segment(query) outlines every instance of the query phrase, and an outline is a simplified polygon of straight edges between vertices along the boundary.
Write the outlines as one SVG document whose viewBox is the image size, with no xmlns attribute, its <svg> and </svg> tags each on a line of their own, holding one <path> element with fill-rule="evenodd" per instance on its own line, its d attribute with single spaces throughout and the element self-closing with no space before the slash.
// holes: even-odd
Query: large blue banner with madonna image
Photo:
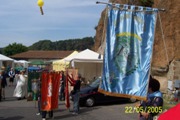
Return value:
<svg viewBox="0 0 180 120">
<path fill-rule="evenodd" d="M 148 80 L 150 73 L 151 61 L 153 49 L 154 35 L 155 28 L 156 22 L 156 18 L 158 10 L 154 8 L 146 8 L 139 6 L 133 6 L 123 5 L 123 9 L 120 4 L 114 6 L 110 5 L 108 7 L 108 17 L 106 35 L 106 46 L 104 56 L 103 70 L 102 81 L 99 88 L 99 92 L 109 95 L 114 96 L 125 97 L 129 98 L 133 97 L 140 100 L 146 100 L 147 96 L 148 84 Z"/>
</svg>

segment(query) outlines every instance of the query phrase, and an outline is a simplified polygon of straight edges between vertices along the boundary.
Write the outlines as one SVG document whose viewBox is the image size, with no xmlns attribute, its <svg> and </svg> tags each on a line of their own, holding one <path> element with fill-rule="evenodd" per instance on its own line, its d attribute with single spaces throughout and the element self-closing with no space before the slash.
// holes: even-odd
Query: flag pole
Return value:
<svg viewBox="0 0 180 120">
<path fill-rule="evenodd" d="M 110 3 L 97 1 L 96 4 L 102 4 L 111 5 L 115 7 L 117 7 L 113 4 L 120 4 L 118 3 Z M 157 8 L 159 12 L 160 11 L 165 12 L 166 10 L 162 8 Z"/>
</svg>

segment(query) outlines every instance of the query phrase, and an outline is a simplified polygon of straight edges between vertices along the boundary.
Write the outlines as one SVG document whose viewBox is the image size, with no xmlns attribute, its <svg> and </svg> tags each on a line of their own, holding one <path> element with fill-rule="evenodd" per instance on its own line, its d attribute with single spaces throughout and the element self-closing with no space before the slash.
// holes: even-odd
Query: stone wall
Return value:
<svg viewBox="0 0 180 120">
<path fill-rule="evenodd" d="M 152 62 L 151 69 L 151 74 L 157 78 L 161 83 L 162 88 L 160 89 L 166 89 L 162 87 L 167 87 L 169 77 L 166 76 L 172 73 L 173 77 L 179 77 L 180 72 L 179 68 L 177 71 L 172 71 L 174 70 L 170 68 L 169 64 L 173 61 L 179 61 L 180 59 L 180 23 L 179 25 L 180 18 L 180 0 L 154 0 L 154 3 L 152 7 L 165 9 L 165 12 L 159 12 L 157 19 L 157 23 L 156 27 L 154 45 Z M 106 25 L 105 20 L 106 22 L 105 15 L 106 11 L 104 10 L 101 15 L 96 31 L 95 42 L 95 47 L 94 45 L 95 51 L 96 51 L 102 54 L 104 53 L 105 43 L 105 36 L 106 28 L 105 30 Z M 141 5 L 140 0 L 108 0 L 111 2 L 115 3 L 128 4 Z M 162 31 L 161 29 L 162 26 Z"/>
<path fill-rule="evenodd" d="M 179 22 L 180 20 L 180 16 L 179 11 L 180 13 L 180 7 L 177 5 L 180 5 L 180 0 L 154 0 L 154 4 L 153 7 L 159 8 L 163 8 L 167 11 L 163 12 L 159 12 L 158 16 L 161 16 L 157 18 L 157 23 L 155 35 L 153 58 L 152 65 L 153 67 L 157 67 L 166 68 L 172 60 L 179 60 L 180 58 L 180 33 L 180 26 Z M 104 47 L 105 47 L 103 43 L 105 42 L 105 17 L 105 10 L 104 10 L 101 15 L 96 31 L 95 42 L 95 51 L 97 51 L 101 53 L 103 53 Z M 133 2 L 128 2 L 131 0 L 109 0 L 114 3 L 119 3 L 123 4 L 127 3 L 131 4 L 140 5 L 140 4 L 139 0 L 133 0 Z M 162 27 L 164 35 L 164 42 L 163 39 L 160 23 L 162 24 Z M 161 19 L 161 23 L 160 21 Z"/>
<path fill-rule="evenodd" d="M 180 83 L 180 61 L 175 61 L 175 60 L 171 62 L 169 66 L 169 71 L 167 75 L 167 79 L 170 81 L 172 81 L 172 89 L 175 89 L 175 87 L 180 87 L 180 84 L 177 83 Z"/>
</svg>

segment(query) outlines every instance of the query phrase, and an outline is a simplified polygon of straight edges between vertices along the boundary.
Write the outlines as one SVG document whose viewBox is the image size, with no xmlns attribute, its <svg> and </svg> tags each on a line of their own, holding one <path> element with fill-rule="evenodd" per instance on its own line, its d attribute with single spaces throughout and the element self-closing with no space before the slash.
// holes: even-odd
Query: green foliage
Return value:
<svg viewBox="0 0 180 120">
<path fill-rule="evenodd" d="M 79 39 L 75 39 L 61 40 L 54 42 L 49 41 L 51 40 L 42 40 L 38 42 L 33 44 L 33 45 L 28 48 L 31 50 L 83 50 L 88 48 L 91 49 L 93 47 L 94 43 L 94 39 L 91 37 L 84 37 L 86 38 Z"/>
<path fill-rule="evenodd" d="M 24 46 L 25 45 L 15 43 L 11 43 L 13 44 L 10 44 L 4 48 L 3 49 L 3 54 L 7 56 L 9 56 L 19 53 L 28 51 L 28 47 Z"/>
<path fill-rule="evenodd" d="M 53 45 L 51 41 L 49 40 L 42 40 L 38 42 L 33 44 L 33 45 L 28 48 L 31 50 L 53 50 Z"/>
<path fill-rule="evenodd" d="M 19 53 L 28 51 L 29 50 L 83 50 L 89 48 L 87 49 L 91 49 L 94 45 L 94 38 L 92 37 L 84 37 L 86 38 L 79 39 L 75 39 L 61 40 L 54 42 L 53 42 L 50 40 L 40 40 L 40 41 L 33 44 L 33 45 L 29 47 L 23 46 L 25 45 L 15 43 L 11 44 L 10 44 L 4 48 L 2 48 L 0 49 L 0 53 L 5 54 L 3 55 L 9 56 Z"/>
<path fill-rule="evenodd" d="M 3 48 L 0 48 L 0 54 L 4 53 L 3 52 Z"/>
<path fill-rule="evenodd" d="M 153 3 L 154 5 L 154 0 L 140 0 L 141 4 L 144 6 L 148 7 L 152 7 Z"/>
</svg>

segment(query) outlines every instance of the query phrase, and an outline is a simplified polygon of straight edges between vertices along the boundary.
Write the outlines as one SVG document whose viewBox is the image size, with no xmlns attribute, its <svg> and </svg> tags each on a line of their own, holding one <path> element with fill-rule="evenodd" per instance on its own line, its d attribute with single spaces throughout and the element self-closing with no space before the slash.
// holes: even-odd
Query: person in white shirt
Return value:
<svg viewBox="0 0 180 120">
<path fill-rule="evenodd" d="M 19 72 L 21 73 L 19 74 L 18 74 L 15 76 L 17 81 L 17 84 L 15 89 L 14 92 L 13 96 L 18 98 L 18 100 L 22 100 L 21 99 L 26 97 L 27 85 L 27 75 L 23 74 L 26 72 L 23 70 Z"/>
<path fill-rule="evenodd" d="M 9 81 L 9 86 L 13 86 L 14 79 L 15 75 L 15 73 L 12 67 L 8 74 L 10 78 Z"/>
</svg>

